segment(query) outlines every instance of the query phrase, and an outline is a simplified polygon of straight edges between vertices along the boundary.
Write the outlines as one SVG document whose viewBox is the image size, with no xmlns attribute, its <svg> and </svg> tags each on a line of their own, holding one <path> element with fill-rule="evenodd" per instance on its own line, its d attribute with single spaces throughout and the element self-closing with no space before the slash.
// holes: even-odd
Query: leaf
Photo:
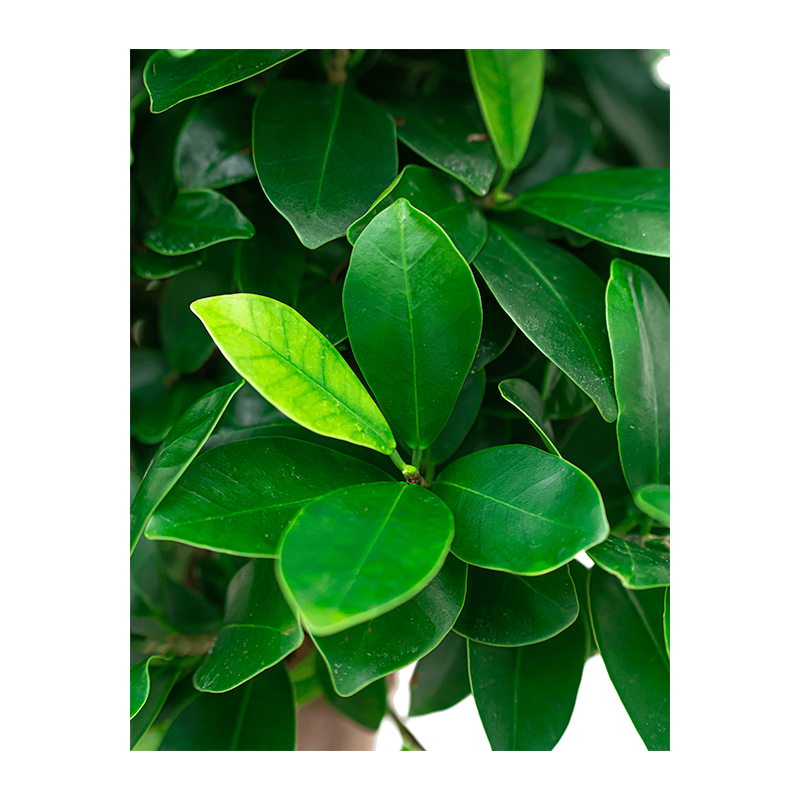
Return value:
<svg viewBox="0 0 800 800">
<path fill-rule="evenodd" d="M 452 508 L 456 523 L 456 533 L 452 548 L 454 555 L 470 564 L 517 574 L 534 575 L 552 571 L 571 560 L 577 553 L 602 541 L 608 536 L 609 529 L 599 492 L 589 478 L 574 466 L 537 448 L 525 445 L 509 445 L 480 451 L 464 457 L 447 467 L 433 485 L 433 491 Z"/>
<path fill-rule="evenodd" d="M 598 566 L 617 577 L 626 588 L 636 590 L 670 586 L 670 553 L 648 548 L 634 542 L 630 542 L 616 535 L 611 535 L 608 539 L 595 547 L 588 549 L 587 553 Z"/>
<path fill-rule="evenodd" d="M 500 162 L 507 172 L 513 170 L 521 161 L 526 151 L 541 97 L 544 75 L 544 50 L 505 49 L 483 50 L 468 49 L 466 53 L 471 78 L 484 120 Z"/>
<path fill-rule="evenodd" d="M 601 242 L 639 253 L 668 257 L 670 253 L 669 208 L 669 170 L 663 170 L 623 167 L 588 173 L 565 175 L 527 190 L 516 199 L 517 207 Z"/>
<path fill-rule="evenodd" d="M 173 204 L 159 219 L 155 226 L 146 232 L 143 242 L 157 253 L 169 256 L 188 254 L 221 242 L 238 239 L 248 239 L 254 235 L 255 230 L 252 224 L 231 201 L 222 195 L 209 189 L 178 192 Z"/>
<path fill-rule="evenodd" d="M 417 662 L 410 684 L 410 705 L 409 716 L 418 716 L 444 710 L 455 705 L 470 694 L 466 639 L 451 631 L 433 651 Z"/>
<path fill-rule="evenodd" d="M 547 420 L 570 419 L 583 414 L 596 407 L 593 402 L 579 386 L 551 361 L 545 368 L 544 393 L 544 413 Z"/>
<path fill-rule="evenodd" d="M 482 369 L 476 372 L 470 371 L 465 381 L 450 417 L 442 431 L 430 446 L 429 455 L 431 462 L 436 465 L 443 463 L 451 457 L 462 443 L 476 421 L 484 395 L 486 386 L 486 372 Z"/>
<path fill-rule="evenodd" d="M 304 317 L 334 346 L 347 339 L 347 333 L 342 305 L 343 282 L 330 283 L 328 279 L 316 276 L 308 276 L 302 283 L 297 303 L 297 310 Z"/>
<path fill-rule="evenodd" d="M 458 395 L 475 357 L 481 326 L 480 296 L 469 267 L 439 225 L 401 198 L 374 218 L 355 245 L 344 286 L 343 307 L 352 353 L 393 428 L 409 447 L 427 448 L 442 430 L 454 408 Z"/>
<path fill-rule="evenodd" d="M 192 461 L 212 431 L 233 396 L 244 382 L 238 382 L 225 385 L 207 394 L 190 407 L 175 425 L 152 459 L 131 506 L 131 554 L 152 514 Z"/>
<path fill-rule="evenodd" d="M 654 280 L 645 270 L 622 260 L 614 260 L 611 265 L 611 273 L 606 296 L 608 323 L 616 381 L 615 388 L 621 412 L 617 421 L 617 435 L 623 472 L 633 495 L 645 484 L 669 484 L 670 421 L 669 408 L 670 373 L 669 368 L 669 306 L 663 293 Z"/>
<path fill-rule="evenodd" d="M 200 455 L 164 500 L 150 521 L 146 531 L 147 538 L 179 541 L 197 547 L 244 556 L 272 558 L 276 556 L 281 536 L 294 515 L 303 505 L 341 487 L 375 481 L 388 481 L 389 475 L 370 464 L 309 442 L 276 436 L 267 438 L 262 437 L 221 445 Z"/>
<path fill-rule="evenodd" d="M 479 272 L 474 272 L 474 276 L 480 292 L 483 317 L 481 335 L 476 354 L 471 371 L 476 372 L 495 360 L 508 348 L 517 330 L 516 326 L 494 297 Z"/>
<path fill-rule="evenodd" d="M 139 742 L 151 726 L 164 705 L 170 692 L 181 674 L 181 669 L 171 664 L 166 664 L 161 667 L 153 666 L 147 698 L 143 706 L 130 721 L 130 748 L 133 749 Z"/>
<path fill-rule="evenodd" d="M 151 685 L 150 664 L 155 660 L 154 668 L 170 660 L 169 656 L 154 655 L 145 658 L 130 667 L 130 718 L 135 717 L 146 703 L 150 690 Z"/>
<path fill-rule="evenodd" d="M 662 638 L 665 589 L 653 589 L 634 592 L 624 588 L 617 578 L 602 570 L 592 569 L 590 573 L 589 590 L 591 617 L 595 637 L 610 678 L 630 718 L 649 750 L 669 751 L 669 661 Z"/>
<path fill-rule="evenodd" d="M 130 350 L 130 434 L 135 436 L 139 419 L 146 409 L 156 402 L 167 393 L 167 381 L 172 370 L 167 360 L 161 352 L 145 348 Z"/>
<path fill-rule="evenodd" d="M 407 666 L 433 650 L 450 630 L 464 603 L 467 571 L 465 565 L 450 554 L 439 572 L 428 585 L 408 601 L 380 616 L 330 636 L 312 636 L 314 643 L 326 662 L 336 691 L 340 695 L 349 697 L 376 680 Z"/>
<path fill-rule="evenodd" d="M 664 622 L 664 631 L 666 650 L 669 659 L 670 653 L 670 589 L 668 586 L 665 593 Z"/>
<path fill-rule="evenodd" d="M 570 377 L 592 398 L 606 421 L 615 420 L 617 410 L 613 387 L 612 364 L 605 321 L 601 279 L 579 260 L 562 249 L 514 229 L 490 223 L 490 235 L 475 264 L 500 304 L 530 341 Z"/>
<path fill-rule="evenodd" d="M 461 184 L 451 180 L 437 171 L 409 164 L 375 202 L 367 213 L 350 226 L 347 233 L 348 241 L 354 245 L 372 219 L 400 198 L 406 198 L 411 206 L 433 219 L 445 232 L 467 262 L 471 262 L 484 245 L 488 234 L 488 227 L 484 215 L 473 204 Z"/>
<path fill-rule="evenodd" d="M 144 444 L 157 444 L 163 440 L 180 417 L 195 401 L 215 388 L 216 384 L 210 381 L 202 381 L 196 382 L 180 380 L 167 388 L 165 393 L 145 409 L 137 416 L 135 428 L 135 437 Z"/>
<path fill-rule="evenodd" d="M 160 113 L 185 100 L 206 94 L 244 80 L 268 69 L 303 51 L 299 50 L 199 50 L 179 59 L 165 50 L 158 50 L 148 59 L 144 73 L 144 82 L 151 97 L 151 112 Z"/>
<path fill-rule="evenodd" d="M 332 684 L 326 670 L 322 669 L 318 673 L 325 697 L 329 704 L 339 712 L 359 725 L 372 731 L 377 731 L 388 707 L 386 679 L 382 679 L 367 686 L 355 694 L 344 698 L 338 694 Z"/>
<path fill-rule="evenodd" d="M 466 603 L 454 626 L 456 632 L 468 639 L 490 645 L 514 647 L 531 644 L 551 638 L 571 625 L 577 619 L 579 607 L 575 588 L 567 566 L 538 577 L 516 575 L 470 566 L 468 570 Z"/>
<path fill-rule="evenodd" d="M 337 490 L 304 506 L 286 530 L 280 548 L 278 577 L 287 599 L 299 609 L 305 627 L 313 634 L 333 634 L 384 613 L 412 598 L 432 580 L 443 564 L 453 535 L 453 518 L 448 508 L 437 498 L 417 485 L 402 483 L 382 483 L 354 486 Z"/>
<path fill-rule="evenodd" d="M 230 691 L 276 664 L 300 646 L 303 640 L 303 633 L 294 614 L 283 598 L 275 576 L 275 562 L 263 560 L 252 560 L 236 573 L 228 588 L 223 626 L 212 649 L 193 677 L 194 687 L 201 691 L 218 693 Z"/>
<path fill-rule="evenodd" d="M 216 248 L 208 248 L 203 250 L 197 251 L 181 256 L 165 256 L 150 250 L 140 253 L 132 254 L 131 265 L 133 272 L 147 280 L 158 280 L 169 278 L 182 272 L 202 266 L 208 256 L 216 252 Z"/>
<path fill-rule="evenodd" d="M 670 525 L 670 486 L 662 484 L 646 484 L 639 488 L 634 497 L 636 504 L 639 508 L 657 521 L 669 527 Z"/>
<path fill-rule="evenodd" d="M 585 650 L 584 628 L 580 623 L 575 623 L 559 634 L 543 642 L 522 647 L 495 647 L 470 641 L 468 645 L 468 660 L 471 686 L 481 721 L 493 751 L 553 750 L 565 731 L 571 717 L 582 675 Z"/>
<path fill-rule="evenodd" d="M 585 632 L 585 660 L 599 653 L 592 629 L 589 608 L 588 593 L 589 569 L 582 565 L 576 558 L 569 563 L 569 568 L 579 601 L 579 621 Z"/>
<path fill-rule="evenodd" d="M 296 721 L 292 689 L 284 664 L 278 664 L 233 690 L 221 694 L 203 693 L 178 715 L 167 731 L 160 747 L 160 751 L 233 751 L 295 750 Z"/>
<path fill-rule="evenodd" d="M 261 185 L 270 201 L 290 223 L 305 246 L 312 249 L 346 234 L 349 225 L 366 212 L 375 199 L 397 174 L 397 148 L 394 122 L 382 109 L 344 85 L 325 85 L 291 81 L 279 81 L 267 85 L 256 104 L 253 121 L 253 142 L 255 166 Z"/>
<path fill-rule="evenodd" d="M 541 438 L 550 453 L 556 456 L 562 456 L 553 442 L 554 435 L 550 421 L 546 419 L 544 411 L 544 402 L 541 396 L 531 384 L 521 379 L 511 379 L 500 382 L 498 388 L 504 399 L 517 408 L 525 415 Z"/>
<path fill-rule="evenodd" d="M 254 388 L 288 417 L 315 432 L 377 450 L 388 455 L 394 451 L 396 444 L 386 421 L 376 405 L 339 352 L 297 312 L 276 300 L 249 294 L 240 294 L 200 299 L 191 306 L 230 363 Z"/>
</svg>

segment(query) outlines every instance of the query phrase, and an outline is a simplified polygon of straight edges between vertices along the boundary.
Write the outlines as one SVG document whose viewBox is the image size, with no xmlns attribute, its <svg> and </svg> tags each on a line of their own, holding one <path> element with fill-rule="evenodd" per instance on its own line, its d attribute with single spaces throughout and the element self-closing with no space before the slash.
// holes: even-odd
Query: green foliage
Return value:
<svg viewBox="0 0 800 800">
<path fill-rule="evenodd" d="M 632 723 L 650 750 L 669 750 L 669 248 L 668 93 L 652 84 L 639 51 L 480 50 L 452 51 L 159 50 L 133 52 L 131 139 L 131 748 L 170 750 L 290 750 L 296 747 L 296 708 L 316 698 L 370 731 L 390 717 L 402 728 L 404 750 L 420 749 L 392 707 L 389 677 L 414 662 L 410 716 L 445 711 L 471 693 L 494 750 L 551 750 L 568 727 L 586 659 L 599 653 Z"/>
</svg>

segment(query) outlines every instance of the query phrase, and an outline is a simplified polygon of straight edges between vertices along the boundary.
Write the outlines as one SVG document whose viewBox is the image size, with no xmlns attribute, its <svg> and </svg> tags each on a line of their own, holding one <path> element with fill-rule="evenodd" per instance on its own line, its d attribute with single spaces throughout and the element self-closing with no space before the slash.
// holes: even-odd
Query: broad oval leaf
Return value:
<svg viewBox="0 0 800 800">
<path fill-rule="evenodd" d="M 260 183 L 269 200 L 290 223 L 305 246 L 312 249 L 344 235 L 351 224 L 368 210 L 375 199 L 397 175 L 397 148 L 394 122 L 382 109 L 344 85 L 328 85 L 289 81 L 278 81 L 267 85 L 256 104 L 253 121 L 253 142 L 255 166 Z"/>
<path fill-rule="evenodd" d="M 286 596 L 299 610 L 306 627 L 311 633 L 323 635 L 332 634 L 389 611 L 410 599 L 427 585 L 441 568 L 453 536 L 453 518 L 448 508 L 435 496 L 416 485 L 397 482 L 354 486 L 335 491 L 302 507 L 287 529 L 280 546 L 278 576 Z"/>
<path fill-rule="evenodd" d="M 251 560 L 234 576 L 228 587 L 223 625 L 212 650 L 193 676 L 193 685 L 200 691 L 217 693 L 229 691 L 274 665 L 300 646 L 303 640 L 303 633 L 293 612 L 283 598 L 275 574 L 275 562 L 263 560 Z"/>
<path fill-rule="evenodd" d="M 648 484 L 641 487 L 636 493 L 634 499 L 638 507 L 647 514 L 668 527 L 670 526 L 670 489 L 669 485 L 659 484 Z"/>
<path fill-rule="evenodd" d="M 554 435 L 551 422 L 545 418 L 544 402 L 541 396 L 531 384 L 521 379 L 512 379 L 499 382 L 498 389 L 503 398 L 521 411 L 530 422 L 541 438 L 548 450 L 554 455 L 560 457 L 560 453 L 553 442 Z"/>
<path fill-rule="evenodd" d="M 303 51 L 282 49 L 264 50 L 257 49 L 233 50 L 220 50 L 198 49 L 183 57 L 176 57 L 167 50 L 158 50 L 148 59 L 144 72 L 144 83 L 151 97 L 151 112 L 160 113 L 185 100 L 203 95 L 244 80 L 268 69 Z"/>
<path fill-rule="evenodd" d="M 480 336 L 482 314 L 479 293 L 470 268 L 442 229 L 431 219 L 401 198 L 374 218 L 355 244 L 344 286 L 343 306 L 351 348 L 363 375 L 393 427 L 409 447 L 427 448 L 442 430 L 454 408 L 459 393 L 473 361 Z"/>
<path fill-rule="evenodd" d="M 626 588 L 635 590 L 670 586 L 670 558 L 669 553 L 628 541 L 616 535 L 611 535 L 602 543 L 588 550 L 587 553 L 598 566 L 617 577 Z"/>
<path fill-rule="evenodd" d="M 634 252 L 668 257 L 670 253 L 669 206 L 669 170 L 628 167 L 562 176 L 528 190 L 518 197 L 516 203 L 519 208 L 596 240 Z"/>
<path fill-rule="evenodd" d="M 454 626 L 455 631 L 469 640 L 497 646 L 523 646 L 543 641 L 556 635 L 568 627 L 578 618 L 579 606 L 575 588 L 567 566 L 538 577 L 516 575 L 470 566 L 468 571 L 466 603 Z"/>
<path fill-rule="evenodd" d="M 276 556 L 281 536 L 292 518 L 303 505 L 337 488 L 374 481 L 387 481 L 391 476 L 371 464 L 306 441 L 275 436 L 255 438 L 221 445 L 200 455 L 162 503 L 145 530 L 147 538 L 179 541 L 197 547 L 244 556 L 272 558 Z"/>
<path fill-rule="evenodd" d="M 615 386 L 620 412 L 617 422 L 617 435 L 623 472 L 633 495 L 645 484 L 669 484 L 670 420 L 670 370 L 669 305 L 664 294 L 653 278 L 644 269 L 618 259 L 612 262 L 606 297 L 608 324 L 614 366 Z"/>
<path fill-rule="evenodd" d="M 591 397 L 606 420 L 613 421 L 618 413 L 613 386 L 613 371 L 604 311 L 602 280 L 576 258 L 560 248 L 512 228 L 490 223 L 489 239 L 474 263 L 500 304 L 528 339 L 569 376 Z"/>
<path fill-rule="evenodd" d="M 151 683 L 150 666 L 155 659 L 155 667 L 170 660 L 170 656 L 153 655 L 143 659 L 130 667 L 130 718 L 135 717 L 146 703 L 150 690 Z"/>
<path fill-rule="evenodd" d="M 499 159 L 508 174 L 521 162 L 526 151 L 541 98 L 544 76 L 544 49 L 468 49 L 466 53 L 472 82 L 489 133 Z"/>
<path fill-rule="evenodd" d="M 248 294 L 236 294 L 196 300 L 191 306 L 230 363 L 256 390 L 288 417 L 315 432 L 391 454 L 397 446 L 385 418 L 340 353 L 295 310 L 274 299 Z"/>
<path fill-rule="evenodd" d="M 455 705 L 471 693 L 467 660 L 467 648 L 466 639 L 451 631 L 435 649 L 417 663 L 410 682 L 410 705 L 409 716 L 418 716 L 444 710 Z"/>
<path fill-rule="evenodd" d="M 567 563 L 579 552 L 604 540 L 610 532 L 600 494 L 590 479 L 574 466 L 537 448 L 526 445 L 508 445 L 479 451 L 464 457 L 448 466 L 437 479 L 432 488 L 452 509 L 456 523 L 456 533 L 452 548 L 454 554 L 469 564 L 524 575 L 548 573 Z"/>
<path fill-rule="evenodd" d="M 172 256 L 188 254 L 221 242 L 238 239 L 248 239 L 254 235 L 255 228 L 233 203 L 224 196 L 210 189 L 179 192 L 170 208 L 161 216 L 155 226 L 145 233 L 144 243 L 154 251 L 163 255 Z"/>
<path fill-rule="evenodd" d="M 669 713 L 670 669 L 663 638 L 664 589 L 653 589 L 633 592 L 624 588 L 616 577 L 602 570 L 594 568 L 590 571 L 589 598 L 593 631 L 610 678 L 636 729 L 649 750 L 662 751 L 669 750 Z"/>
<path fill-rule="evenodd" d="M 130 518 L 131 526 L 131 554 L 134 549 L 149 519 L 160 503 L 185 471 L 213 430 L 233 396 L 244 383 L 240 381 L 217 388 L 201 398 L 189 408 L 173 427 L 153 458 L 144 476 L 131 506 Z"/>
<path fill-rule="evenodd" d="M 464 603 L 467 574 L 466 565 L 450 554 L 439 572 L 428 585 L 408 601 L 380 616 L 330 636 L 313 636 L 314 642 L 328 666 L 335 690 L 339 695 L 350 696 L 372 682 L 407 666 L 433 650 L 451 629 Z"/>
<path fill-rule="evenodd" d="M 319 670 L 317 674 L 327 702 L 341 714 L 366 729 L 372 731 L 378 730 L 388 707 L 388 688 L 387 681 L 383 679 L 373 682 L 356 693 L 346 697 L 341 696 L 333 685 L 324 667 Z"/>
<path fill-rule="evenodd" d="M 454 454 L 462 443 L 477 419 L 484 396 L 486 387 L 486 381 L 485 370 L 470 371 L 465 381 L 450 417 L 441 432 L 430 446 L 428 455 L 432 464 L 437 465 L 445 462 Z"/>
</svg>

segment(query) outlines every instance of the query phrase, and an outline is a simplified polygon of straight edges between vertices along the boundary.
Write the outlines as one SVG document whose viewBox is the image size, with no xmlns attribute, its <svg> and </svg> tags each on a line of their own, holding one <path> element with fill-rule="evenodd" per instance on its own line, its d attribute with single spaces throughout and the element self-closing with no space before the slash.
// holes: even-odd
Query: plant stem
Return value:
<svg viewBox="0 0 800 800">
<path fill-rule="evenodd" d="M 389 716 L 398 729 L 403 739 L 404 744 L 409 750 L 416 751 L 427 751 L 406 726 L 393 707 L 390 704 L 386 710 Z"/>
<path fill-rule="evenodd" d="M 392 462 L 405 476 L 412 467 L 412 465 L 406 464 L 400 456 L 396 448 L 393 453 L 389 456 Z"/>
</svg>

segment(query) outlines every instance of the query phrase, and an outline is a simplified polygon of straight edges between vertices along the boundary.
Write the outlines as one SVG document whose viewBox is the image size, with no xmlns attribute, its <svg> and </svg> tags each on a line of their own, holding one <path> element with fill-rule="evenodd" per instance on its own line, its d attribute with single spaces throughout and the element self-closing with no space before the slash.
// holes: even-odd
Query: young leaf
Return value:
<svg viewBox="0 0 800 800">
<path fill-rule="evenodd" d="M 335 491 L 304 506 L 296 515 L 284 534 L 280 547 L 278 576 L 287 599 L 299 609 L 306 628 L 313 634 L 332 634 L 373 618 L 400 605 L 422 590 L 434 577 L 444 562 L 453 534 L 453 518 L 448 508 L 435 496 L 416 485 L 403 483 L 383 483 L 349 487 Z"/>
<path fill-rule="evenodd" d="M 409 716 L 418 716 L 447 709 L 455 705 L 470 694 L 466 639 L 451 631 L 436 648 L 417 663 L 410 682 L 410 705 Z"/>
<path fill-rule="evenodd" d="M 622 465 L 627 483 L 634 494 L 645 484 L 669 484 L 669 409 L 670 379 L 669 356 L 669 304 L 655 281 L 645 270 L 622 260 L 613 260 L 606 296 L 608 323 L 614 367 L 616 393 L 621 411 L 617 423 L 617 434 Z"/>
<path fill-rule="evenodd" d="M 505 49 L 483 50 L 468 49 L 466 53 L 472 82 L 488 130 L 500 162 L 508 174 L 521 162 L 526 150 L 540 102 L 544 76 L 544 50 Z"/>
<path fill-rule="evenodd" d="M 228 588 L 223 625 L 213 648 L 194 675 L 193 684 L 199 691 L 219 693 L 229 691 L 274 665 L 300 646 L 303 640 L 303 633 L 294 614 L 283 598 L 275 574 L 274 561 L 252 560 L 233 576 Z"/>
<path fill-rule="evenodd" d="M 152 655 L 131 666 L 130 671 L 130 718 L 135 717 L 146 703 L 150 690 L 151 683 L 150 666 L 155 659 L 154 668 L 170 660 L 169 656 Z"/>
<path fill-rule="evenodd" d="M 518 230 L 490 223 L 490 235 L 475 264 L 500 304 L 530 341 L 567 374 L 591 397 L 606 420 L 613 421 L 618 413 L 614 395 L 612 363 L 604 312 L 602 280 L 575 257 L 557 247 Z"/>
<path fill-rule="evenodd" d="M 209 93 L 256 75 L 304 51 L 300 50 L 205 50 L 199 49 L 184 57 L 175 57 L 167 50 L 159 50 L 148 59 L 144 73 L 144 82 L 151 97 L 151 112 L 160 113 L 185 100 Z"/>
<path fill-rule="evenodd" d="M 296 439 L 273 436 L 266 438 L 261 437 L 221 445 L 201 455 L 163 501 L 149 523 L 145 533 L 148 538 L 178 541 L 197 547 L 251 557 L 275 557 L 283 531 L 301 506 L 337 488 L 374 481 L 387 481 L 391 476 L 372 465 L 321 446 Z"/>
<path fill-rule="evenodd" d="M 541 438 L 548 450 L 556 457 L 561 455 L 553 442 L 554 435 L 551 422 L 545 418 L 544 403 L 541 396 L 531 384 L 521 379 L 502 380 L 498 387 L 499 391 L 503 398 L 521 411 L 530 422 Z"/>
<path fill-rule="evenodd" d="M 637 506 L 643 511 L 661 523 L 669 527 L 670 525 L 670 486 L 661 484 L 646 484 L 639 488 L 634 497 Z"/>
<path fill-rule="evenodd" d="M 669 207 L 669 170 L 631 168 L 609 169 L 597 172 L 565 175 L 526 191 L 517 198 L 517 206 L 526 211 L 599 241 L 635 252 L 659 256 L 670 256 Z"/>
<path fill-rule="evenodd" d="M 663 638 L 664 589 L 653 589 L 635 592 L 625 589 L 616 577 L 604 571 L 593 568 L 590 573 L 589 590 L 591 618 L 595 637 L 610 678 L 635 727 L 649 750 L 669 751 L 669 699 L 670 677 L 669 662 Z"/>
<path fill-rule="evenodd" d="M 612 534 L 602 543 L 588 550 L 587 553 L 598 566 L 617 577 L 625 588 L 636 590 L 668 586 L 670 582 L 670 558 L 669 553 L 645 547 L 634 542 L 630 542 Z"/>
<path fill-rule="evenodd" d="M 439 225 L 401 198 L 373 219 L 354 247 L 344 287 L 343 306 L 351 348 L 367 382 L 395 430 L 410 448 L 427 448 L 446 425 L 474 358 L 480 335 L 482 317 L 479 293 L 469 266 Z"/>
<path fill-rule="evenodd" d="M 452 413 L 441 432 L 430 446 L 429 453 L 431 463 L 437 465 L 445 462 L 455 453 L 464 440 L 476 421 L 485 392 L 486 386 L 485 370 L 470 371 L 461 390 Z"/>
<path fill-rule="evenodd" d="M 223 386 L 207 394 L 190 407 L 175 425 L 156 453 L 143 478 L 131 507 L 131 554 L 149 519 L 160 503 L 187 468 L 213 430 L 236 391 L 244 384 L 240 381 Z"/>
<path fill-rule="evenodd" d="M 535 575 L 549 572 L 567 563 L 579 552 L 604 540 L 610 532 L 599 493 L 590 479 L 574 466 L 537 448 L 526 445 L 509 445 L 486 449 L 466 456 L 448 466 L 437 479 L 432 488 L 452 509 L 456 522 L 456 534 L 452 547 L 453 554 L 470 564 L 523 575 Z"/>
<path fill-rule="evenodd" d="M 230 363 L 254 388 L 288 417 L 315 432 L 371 448 L 388 455 L 394 451 L 396 444 L 388 424 L 370 396 L 338 351 L 296 311 L 274 299 L 247 294 L 239 294 L 207 298 L 194 302 L 191 306 Z"/>
<path fill-rule="evenodd" d="M 253 121 L 253 152 L 258 178 L 269 200 L 290 223 L 305 246 L 314 249 L 345 234 L 349 225 L 366 212 L 375 199 L 397 174 L 397 148 L 394 122 L 382 109 L 344 85 L 327 85 L 290 81 L 278 81 L 267 86 L 256 103 Z"/>
</svg>

